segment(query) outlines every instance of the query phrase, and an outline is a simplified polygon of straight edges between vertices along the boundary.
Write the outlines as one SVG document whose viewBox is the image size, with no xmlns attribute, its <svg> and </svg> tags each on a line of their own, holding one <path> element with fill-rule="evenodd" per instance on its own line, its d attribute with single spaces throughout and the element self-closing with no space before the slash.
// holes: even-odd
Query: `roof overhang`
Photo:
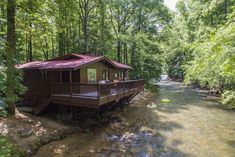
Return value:
<svg viewBox="0 0 235 157">
<path fill-rule="evenodd" d="M 87 66 L 93 64 L 97 62 L 103 61 L 107 62 L 110 66 L 111 67 L 115 69 L 126 70 L 133 70 L 133 68 L 129 66 L 116 62 L 111 60 L 106 57 L 102 56 L 93 56 L 74 54 L 69 54 L 67 55 L 55 58 L 45 61 L 39 61 L 29 62 L 24 64 L 16 65 L 16 68 L 25 70 L 30 69 L 38 69 L 44 71 L 52 71 L 71 70 L 76 70 Z M 71 56 L 71 59 L 67 59 L 70 58 Z"/>
</svg>

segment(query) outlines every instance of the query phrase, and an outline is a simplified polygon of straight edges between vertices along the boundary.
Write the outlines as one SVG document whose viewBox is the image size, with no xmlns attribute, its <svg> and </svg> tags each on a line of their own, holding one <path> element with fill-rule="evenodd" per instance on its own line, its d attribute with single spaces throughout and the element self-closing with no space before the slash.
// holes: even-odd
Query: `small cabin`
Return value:
<svg viewBox="0 0 235 157">
<path fill-rule="evenodd" d="M 127 103 L 137 95 L 140 91 L 144 89 L 144 80 L 130 80 L 128 77 L 128 71 L 133 70 L 133 68 L 109 59 L 103 56 L 83 55 L 73 53 L 63 56 L 50 59 L 46 61 L 35 61 L 17 65 L 17 69 L 22 69 L 24 73 L 23 84 L 27 87 L 27 91 L 23 97 L 24 101 L 28 101 L 33 110 L 34 114 L 38 114 L 51 103 L 56 104 L 79 106 L 97 108 L 105 104 L 114 102 Z"/>
</svg>

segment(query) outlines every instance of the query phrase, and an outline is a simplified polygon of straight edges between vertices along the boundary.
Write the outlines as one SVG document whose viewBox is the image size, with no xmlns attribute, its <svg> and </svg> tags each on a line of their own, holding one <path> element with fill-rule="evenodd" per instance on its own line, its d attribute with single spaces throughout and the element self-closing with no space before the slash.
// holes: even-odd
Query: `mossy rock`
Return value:
<svg viewBox="0 0 235 157">
<path fill-rule="evenodd" d="M 170 101 L 171 100 L 165 98 L 160 101 L 163 103 L 169 103 Z"/>
</svg>

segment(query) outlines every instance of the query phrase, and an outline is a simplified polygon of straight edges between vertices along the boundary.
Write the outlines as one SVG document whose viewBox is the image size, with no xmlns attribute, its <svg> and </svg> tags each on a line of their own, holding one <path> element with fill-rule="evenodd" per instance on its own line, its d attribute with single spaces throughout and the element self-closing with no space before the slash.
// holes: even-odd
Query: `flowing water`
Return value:
<svg viewBox="0 0 235 157">
<path fill-rule="evenodd" d="M 121 110 L 105 114 L 99 121 L 89 120 L 89 125 L 85 125 L 82 130 L 74 134 L 70 135 L 59 141 L 52 142 L 40 148 L 35 157 L 68 157 L 91 156 L 103 157 L 107 156 L 142 157 L 217 157 L 235 157 L 235 112 L 228 110 L 218 103 L 217 99 L 205 95 L 205 91 L 185 88 L 180 83 L 172 82 L 162 82 L 158 90 L 152 95 Z M 169 102 L 161 102 L 162 99 L 169 99 Z"/>
</svg>

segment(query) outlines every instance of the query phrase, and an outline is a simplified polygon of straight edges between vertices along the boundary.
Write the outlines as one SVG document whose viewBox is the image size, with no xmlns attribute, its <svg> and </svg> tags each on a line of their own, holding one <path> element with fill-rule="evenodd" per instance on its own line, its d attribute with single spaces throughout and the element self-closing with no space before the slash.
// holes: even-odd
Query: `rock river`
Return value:
<svg viewBox="0 0 235 157">
<path fill-rule="evenodd" d="M 121 109 L 111 112 L 105 113 L 99 120 L 93 119 L 88 121 L 80 130 L 73 134 L 67 136 L 61 140 L 48 143 L 40 148 L 35 157 L 79 157 L 83 156 L 100 157 L 173 157 L 235 157 L 235 112 L 227 109 L 219 103 L 218 98 L 211 97 L 206 94 L 206 91 L 184 87 L 181 83 L 171 82 L 161 82 L 158 89 L 152 94 L 141 100 Z M 160 101 L 164 99 L 168 101 Z"/>
</svg>

